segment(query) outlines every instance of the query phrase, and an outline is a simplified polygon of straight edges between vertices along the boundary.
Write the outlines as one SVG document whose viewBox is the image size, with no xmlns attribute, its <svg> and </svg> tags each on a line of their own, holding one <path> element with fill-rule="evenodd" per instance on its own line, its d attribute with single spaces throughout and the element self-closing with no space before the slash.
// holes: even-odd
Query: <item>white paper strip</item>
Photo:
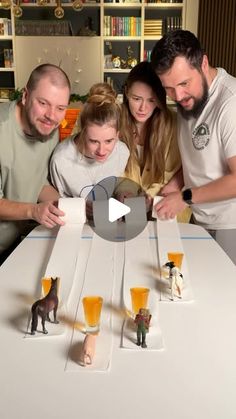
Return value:
<svg viewBox="0 0 236 419">
<path fill-rule="evenodd" d="M 160 299 L 160 292 L 158 286 L 158 280 L 156 262 L 153 258 L 148 229 L 147 226 L 140 235 L 134 239 L 125 242 L 124 270 L 123 281 L 123 302 L 128 315 L 131 315 L 132 307 L 130 292 L 130 288 L 135 287 L 148 287 L 150 290 L 148 303 L 148 307 L 152 316 L 149 333 L 147 335 L 147 350 L 158 350 L 163 348 L 163 342 L 158 311 L 158 303 Z M 124 323 L 122 333 L 122 347 L 127 349 L 140 350 L 140 347 L 136 346 L 136 329 L 133 319 L 128 316 Z"/>
<path fill-rule="evenodd" d="M 183 247 L 180 235 L 178 224 L 176 219 L 163 221 L 157 218 L 156 226 L 156 230 L 158 246 L 158 252 L 160 272 L 160 276 L 162 285 L 161 296 L 161 301 L 171 301 L 171 292 L 168 279 L 166 279 L 162 273 L 162 268 L 165 263 L 168 262 L 168 252 L 180 252 L 184 254 L 182 263 L 181 272 L 183 275 L 183 280 L 182 299 L 177 296 L 173 299 L 178 302 L 185 301 L 193 301 L 193 294 L 189 278 L 189 274 L 186 257 Z M 154 202 L 154 206 L 160 199 L 160 197 L 155 197 Z M 153 217 L 157 215 L 153 212 Z"/>
<path fill-rule="evenodd" d="M 82 297 L 90 295 L 100 295 L 103 299 L 103 305 L 102 309 L 99 335 L 97 335 L 95 356 L 92 365 L 85 367 L 81 366 L 80 361 L 82 346 L 85 334 L 75 329 L 72 336 L 71 345 L 68 358 L 65 369 L 67 371 L 80 371 L 84 369 L 86 371 L 104 371 L 108 369 L 110 364 L 112 345 L 112 301 L 114 278 L 114 263 L 116 255 L 116 243 L 107 241 L 94 234 L 87 265 L 85 272 L 84 286 L 82 292 L 77 311 L 75 323 L 84 323 L 84 316 L 82 302 Z"/>
<path fill-rule="evenodd" d="M 59 200 L 59 208 L 65 212 L 65 217 L 64 217 L 66 224 L 59 229 L 55 242 L 46 270 L 44 277 L 48 278 L 53 277 L 59 277 L 60 281 L 59 300 L 60 300 L 57 317 L 64 317 L 66 313 L 66 307 L 74 280 L 79 253 L 79 246 L 84 223 L 86 219 L 85 210 L 85 200 L 82 198 L 63 198 Z M 36 333 L 34 336 L 30 335 L 30 322 L 29 320 L 26 337 L 38 337 L 53 336 L 63 334 L 65 331 L 65 326 L 62 324 L 51 324 L 46 321 L 46 327 L 49 333 L 46 335 L 42 333 Z M 38 328 L 40 331 L 41 325 L 41 320 L 39 316 L 39 323 Z"/>
</svg>

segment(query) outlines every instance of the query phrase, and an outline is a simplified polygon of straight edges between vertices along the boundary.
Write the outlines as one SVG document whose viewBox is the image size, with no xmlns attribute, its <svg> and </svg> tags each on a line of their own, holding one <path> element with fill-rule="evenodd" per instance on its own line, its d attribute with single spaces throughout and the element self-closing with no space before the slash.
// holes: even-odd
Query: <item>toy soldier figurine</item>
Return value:
<svg viewBox="0 0 236 419">
<path fill-rule="evenodd" d="M 137 326 L 137 345 L 140 346 L 141 344 L 142 348 L 146 348 L 147 347 L 146 342 L 146 334 L 149 330 L 150 320 L 151 320 L 151 316 L 148 309 L 141 308 L 136 316 L 134 321 Z"/>
</svg>

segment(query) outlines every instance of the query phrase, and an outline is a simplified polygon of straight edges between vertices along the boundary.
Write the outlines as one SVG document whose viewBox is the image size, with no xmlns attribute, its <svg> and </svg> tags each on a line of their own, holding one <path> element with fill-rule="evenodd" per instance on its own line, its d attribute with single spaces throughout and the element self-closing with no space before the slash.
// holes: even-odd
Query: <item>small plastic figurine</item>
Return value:
<svg viewBox="0 0 236 419">
<path fill-rule="evenodd" d="M 172 302 L 174 299 L 174 295 L 176 295 L 176 291 L 179 298 L 182 298 L 183 278 L 183 276 L 178 267 L 175 266 L 174 262 L 170 261 L 171 262 L 167 262 L 164 266 L 169 268 L 169 280 L 171 292 L 171 298 Z"/>
<path fill-rule="evenodd" d="M 81 354 L 80 361 L 83 366 L 91 365 L 95 354 L 96 340 L 97 335 L 95 334 L 86 334 L 86 336 L 84 340 Z"/>
<path fill-rule="evenodd" d="M 149 330 L 150 321 L 152 316 L 149 314 L 149 310 L 147 309 L 141 308 L 140 307 L 139 312 L 136 316 L 134 321 L 137 326 L 137 345 L 140 346 L 141 344 L 142 348 L 146 348 L 147 347 L 146 340 L 146 334 Z"/>
<path fill-rule="evenodd" d="M 58 304 L 57 287 L 58 277 L 54 278 L 51 278 L 51 285 L 50 289 L 48 293 L 45 297 L 41 299 L 36 301 L 32 306 L 31 311 L 32 315 L 31 328 L 31 335 L 34 335 L 36 330 L 37 330 L 38 320 L 38 316 L 40 316 L 42 320 L 42 329 L 44 334 L 47 334 L 48 332 L 45 327 L 45 322 L 46 320 L 51 321 L 49 315 L 50 312 L 53 311 L 54 317 L 54 323 L 58 324 L 59 322 L 56 318 Z"/>
</svg>

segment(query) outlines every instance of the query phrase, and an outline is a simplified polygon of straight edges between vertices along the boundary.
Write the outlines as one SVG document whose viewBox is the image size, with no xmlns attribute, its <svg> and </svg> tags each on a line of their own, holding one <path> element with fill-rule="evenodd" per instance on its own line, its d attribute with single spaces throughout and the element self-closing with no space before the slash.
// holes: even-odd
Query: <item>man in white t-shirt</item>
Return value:
<svg viewBox="0 0 236 419">
<path fill-rule="evenodd" d="M 168 195 L 156 205 L 156 209 L 160 217 L 171 218 L 184 209 L 187 204 L 191 206 L 193 214 L 193 222 L 206 228 L 224 249 L 236 265 L 236 253 L 234 244 L 236 240 L 236 118 L 235 114 L 236 106 L 236 79 L 220 68 L 214 68 L 209 65 L 208 59 L 195 35 L 188 31 L 178 30 L 169 33 L 157 42 L 152 52 L 152 64 L 166 90 L 168 96 L 176 102 L 178 111 L 178 140 L 182 163 L 184 183 L 184 189 L 179 192 L 169 192 L 167 187 L 161 192 Z"/>
<path fill-rule="evenodd" d="M 64 224 L 59 216 L 65 214 L 57 208 L 53 202 L 59 196 L 55 189 L 48 183 L 48 167 L 50 157 L 58 141 L 58 127 L 65 114 L 70 99 L 70 84 L 67 76 L 59 67 L 49 64 L 43 64 L 34 69 L 23 92 L 22 100 L 0 104 L 0 264 L 14 247 L 22 235 L 27 234 L 33 227 L 32 221 L 43 225 L 49 228 Z"/>
</svg>

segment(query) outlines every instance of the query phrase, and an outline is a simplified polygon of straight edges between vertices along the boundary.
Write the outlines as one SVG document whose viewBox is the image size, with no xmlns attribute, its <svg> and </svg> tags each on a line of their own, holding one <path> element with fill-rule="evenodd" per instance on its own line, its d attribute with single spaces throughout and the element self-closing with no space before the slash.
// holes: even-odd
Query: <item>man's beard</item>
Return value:
<svg viewBox="0 0 236 419">
<path fill-rule="evenodd" d="M 187 110 L 182 107 L 178 102 L 177 104 L 177 108 L 180 112 L 184 119 L 189 119 L 192 117 L 196 118 L 200 115 L 206 104 L 208 100 L 208 97 L 209 91 L 206 79 L 204 75 L 202 75 L 202 83 L 203 93 L 201 98 L 199 99 L 194 99 L 194 97 L 192 97 L 194 101 L 194 104 L 192 109 L 191 110 Z"/>
<path fill-rule="evenodd" d="M 42 134 L 31 121 L 28 110 L 26 107 L 25 112 L 25 119 L 29 128 L 30 132 L 31 133 L 25 133 L 26 135 L 35 139 L 38 141 L 43 142 L 45 142 L 52 138 L 54 134 L 57 130 L 59 128 L 54 128 L 51 132 L 50 134 Z"/>
</svg>

